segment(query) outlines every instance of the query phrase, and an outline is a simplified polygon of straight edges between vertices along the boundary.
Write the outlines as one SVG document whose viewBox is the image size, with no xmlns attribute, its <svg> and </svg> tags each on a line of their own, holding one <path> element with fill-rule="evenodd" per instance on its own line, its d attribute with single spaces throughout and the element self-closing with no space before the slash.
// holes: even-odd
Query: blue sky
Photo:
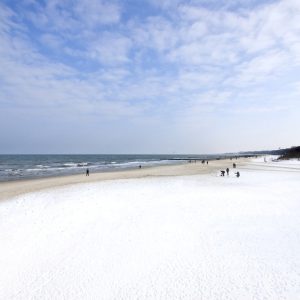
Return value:
<svg viewBox="0 0 300 300">
<path fill-rule="evenodd" d="M 125 1 L 83 0 L 15 1 L 1 0 L 0 8 L 0 153 L 204 153 L 267 149 L 298 145 L 300 140 L 300 64 L 300 2 L 296 0 L 273 1 L 241 0 L 189 0 L 129 0 Z"/>
</svg>

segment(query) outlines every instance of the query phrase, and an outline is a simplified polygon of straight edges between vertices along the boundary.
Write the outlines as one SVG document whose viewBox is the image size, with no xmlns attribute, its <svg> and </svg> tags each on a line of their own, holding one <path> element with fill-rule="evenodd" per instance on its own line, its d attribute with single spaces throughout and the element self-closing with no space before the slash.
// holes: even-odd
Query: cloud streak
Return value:
<svg viewBox="0 0 300 300">
<path fill-rule="evenodd" d="M 47 111 L 70 120 L 75 118 L 115 121 L 126 126 L 128 118 L 147 132 L 154 123 L 141 121 L 151 118 L 165 128 L 176 128 L 179 140 L 183 133 L 206 132 L 207 128 L 199 119 L 205 119 L 207 124 L 215 123 L 214 129 L 217 133 L 220 119 L 242 112 L 255 118 L 254 113 L 273 113 L 273 122 L 280 110 L 286 115 L 290 112 L 292 117 L 299 110 L 300 30 L 298 19 L 300 12 L 300 3 L 295 0 L 258 2 L 252 1 L 150 1 L 135 6 L 135 13 L 131 12 L 130 5 L 117 1 L 60 1 L 52 0 L 45 3 L 29 0 L 13 4 L 7 1 L 0 5 L 0 109 L 7 116 L 24 110 L 36 111 L 36 115 L 47 115 Z M 200 152 L 210 151 L 201 148 L 201 143 L 189 141 L 188 145 Z M 289 139 L 294 143 L 292 134 Z M 242 139 L 242 127 L 239 134 Z M 140 152 L 148 152 L 141 148 Z"/>
</svg>

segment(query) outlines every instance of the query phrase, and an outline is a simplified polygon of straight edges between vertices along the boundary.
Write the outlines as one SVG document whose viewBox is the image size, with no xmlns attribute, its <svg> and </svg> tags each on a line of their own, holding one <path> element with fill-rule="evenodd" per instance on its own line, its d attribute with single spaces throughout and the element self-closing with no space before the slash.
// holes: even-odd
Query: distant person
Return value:
<svg viewBox="0 0 300 300">
<path fill-rule="evenodd" d="M 206 163 L 208 164 L 208 160 Z"/>
<path fill-rule="evenodd" d="M 236 168 L 236 163 L 233 163 L 233 168 Z"/>
<path fill-rule="evenodd" d="M 225 171 L 223 170 L 221 170 L 221 176 L 224 177 L 225 175 Z"/>
<path fill-rule="evenodd" d="M 139 165 L 139 169 L 143 168 L 141 167 L 143 166 Z"/>
<path fill-rule="evenodd" d="M 89 176 L 89 169 L 86 169 L 86 176 Z"/>
<path fill-rule="evenodd" d="M 229 174 L 229 168 L 226 168 L 227 177 Z"/>
<path fill-rule="evenodd" d="M 239 178 L 240 177 L 240 173 L 238 172 L 234 173 L 237 175 L 235 176 Z"/>
</svg>

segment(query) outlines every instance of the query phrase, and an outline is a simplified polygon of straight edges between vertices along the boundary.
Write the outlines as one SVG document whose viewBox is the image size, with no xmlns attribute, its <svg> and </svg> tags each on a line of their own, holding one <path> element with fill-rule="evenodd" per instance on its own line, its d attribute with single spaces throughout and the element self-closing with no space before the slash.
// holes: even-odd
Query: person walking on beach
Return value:
<svg viewBox="0 0 300 300">
<path fill-rule="evenodd" d="M 236 164 L 234 162 L 233 164 L 233 168 L 236 168 Z"/>
<path fill-rule="evenodd" d="M 225 173 L 225 171 L 223 170 L 221 170 L 221 176 L 224 177 Z"/>
<path fill-rule="evenodd" d="M 240 173 L 238 172 L 236 172 L 236 177 L 239 178 L 240 177 Z"/>
<path fill-rule="evenodd" d="M 229 176 L 229 168 L 226 169 L 227 176 Z"/>
<path fill-rule="evenodd" d="M 86 176 L 89 176 L 89 169 L 86 169 Z"/>
</svg>

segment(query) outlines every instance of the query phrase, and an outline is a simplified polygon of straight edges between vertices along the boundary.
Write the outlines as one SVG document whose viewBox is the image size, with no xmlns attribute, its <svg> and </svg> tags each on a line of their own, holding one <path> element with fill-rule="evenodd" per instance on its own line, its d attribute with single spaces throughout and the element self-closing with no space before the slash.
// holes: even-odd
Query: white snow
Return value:
<svg viewBox="0 0 300 300">
<path fill-rule="evenodd" d="M 240 169 L 241 177 L 220 177 L 214 174 L 192 176 L 151 178 L 109 181 L 48 190 L 25 195 L 0 203 L 0 299 L 237 299 L 300 299 L 300 172 L 293 168 L 300 168 L 296 161 L 295 166 L 289 162 L 291 169 L 267 167 L 263 170 Z M 256 161 L 253 168 L 261 163 Z"/>
</svg>

